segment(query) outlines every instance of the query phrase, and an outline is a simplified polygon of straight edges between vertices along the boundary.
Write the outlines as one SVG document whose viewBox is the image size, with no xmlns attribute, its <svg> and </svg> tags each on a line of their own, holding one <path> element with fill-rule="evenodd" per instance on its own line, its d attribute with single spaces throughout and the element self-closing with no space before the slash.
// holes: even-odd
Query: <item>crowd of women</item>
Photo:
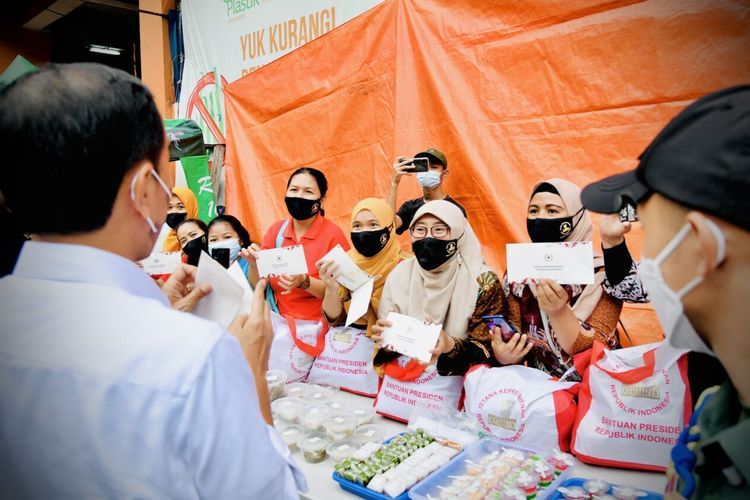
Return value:
<svg viewBox="0 0 750 500">
<path fill-rule="evenodd" d="M 490 268 L 483 257 L 481 246 L 461 208 L 452 200 L 432 199 L 419 208 L 408 226 L 412 248 L 402 249 L 396 237 L 396 213 L 392 205 L 379 198 L 362 199 L 352 210 L 349 240 L 340 228 L 325 218 L 324 205 L 329 185 L 323 172 L 312 168 L 299 168 L 288 179 L 285 201 L 290 217 L 273 223 L 260 242 L 253 242 L 238 218 L 222 214 L 206 224 L 196 218 L 198 208 L 194 195 L 186 188 L 174 188 L 166 224 L 173 228 L 164 242 L 163 251 L 182 250 L 189 262 L 196 262 L 201 250 L 211 253 L 217 248 L 228 248 L 231 262 L 237 261 L 253 287 L 258 279 L 256 260 L 258 250 L 302 244 L 310 273 L 306 275 L 285 275 L 269 279 L 272 292 L 267 294 L 278 314 L 299 319 L 319 320 L 333 327 L 344 325 L 352 293 L 337 282 L 340 272 L 337 263 L 322 258 L 339 244 L 359 267 L 375 278 L 368 311 L 351 326 L 365 332 L 377 347 L 372 359 L 375 371 L 382 375 L 384 368 L 398 361 L 399 355 L 379 347 L 382 332 L 389 327 L 388 312 L 395 312 L 442 325 L 442 333 L 432 353 L 439 375 L 463 375 L 476 364 L 499 366 L 523 363 L 556 376 L 577 377 L 573 367 L 573 356 L 590 348 L 596 339 L 612 349 L 620 347 L 617 327 L 623 300 L 632 289 L 621 285 L 635 273 L 627 271 L 632 261 L 605 270 L 604 259 L 599 254 L 594 258 L 595 283 L 590 285 L 561 285 L 549 279 L 525 284 L 509 282 L 507 275 Z M 592 241 L 594 228 L 588 212 L 582 207 L 579 187 L 565 179 L 546 179 L 533 186 L 525 215 L 530 241 L 535 242 L 561 242 Z M 513 330 L 504 337 L 498 325 L 491 329 L 483 317 L 503 315 Z"/>
</svg>

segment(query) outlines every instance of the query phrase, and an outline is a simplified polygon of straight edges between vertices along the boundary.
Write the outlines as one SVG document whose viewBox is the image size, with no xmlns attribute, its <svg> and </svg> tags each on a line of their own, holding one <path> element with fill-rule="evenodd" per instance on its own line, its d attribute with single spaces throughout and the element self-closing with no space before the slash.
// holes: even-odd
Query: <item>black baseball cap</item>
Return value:
<svg viewBox="0 0 750 500">
<path fill-rule="evenodd" d="M 697 100 L 672 119 L 639 157 L 640 162 L 635 170 L 608 177 L 585 187 L 581 195 L 583 205 L 591 211 L 603 213 L 617 213 L 627 201 L 637 203 L 656 192 L 682 205 L 709 213 L 750 231 L 750 85 L 742 85 L 721 90 L 707 95 Z"/>
<path fill-rule="evenodd" d="M 427 157 L 431 164 L 438 164 L 442 165 L 447 170 L 447 160 L 444 154 L 440 151 L 434 148 L 430 148 L 426 150 L 415 154 L 413 158 L 422 158 Z"/>
</svg>

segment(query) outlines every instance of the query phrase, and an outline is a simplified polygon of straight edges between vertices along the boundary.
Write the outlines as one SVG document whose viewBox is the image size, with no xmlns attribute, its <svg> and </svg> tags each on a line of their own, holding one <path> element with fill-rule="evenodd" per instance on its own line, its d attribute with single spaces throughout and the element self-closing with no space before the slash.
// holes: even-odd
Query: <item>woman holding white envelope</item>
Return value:
<svg viewBox="0 0 750 500">
<path fill-rule="evenodd" d="M 326 285 L 323 307 L 323 317 L 331 326 L 326 335 L 325 349 L 314 363 L 308 378 L 308 382 L 337 386 L 344 390 L 372 397 L 377 393 L 378 375 L 373 371 L 372 362 L 374 346 L 371 339 L 372 329 L 378 319 L 377 313 L 386 279 L 395 266 L 412 255 L 402 250 L 395 233 L 395 214 L 392 207 L 384 200 L 376 198 L 368 198 L 357 203 L 352 212 L 350 237 L 354 247 L 346 253 L 358 268 L 373 277 L 372 290 L 365 314 L 349 325 L 351 312 L 357 311 L 357 301 L 368 299 L 353 298 L 353 292 L 339 283 L 342 271 L 341 265 L 334 260 L 321 259 L 317 264 L 320 277 Z M 357 292 L 367 286 L 361 285 Z"/>
<path fill-rule="evenodd" d="M 417 211 L 409 228 L 415 257 L 398 264 L 386 281 L 378 312 L 379 320 L 372 328 L 374 341 L 381 342 L 383 332 L 393 325 L 387 318 L 392 311 L 418 320 L 443 325 L 434 351 L 433 361 L 440 352 L 461 349 L 476 338 L 490 338 L 489 330 L 482 320 L 482 316 L 496 314 L 501 307 L 502 287 L 498 276 L 484 264 L 480 244 L 468 222 L 459 208 L 446 200 L 429 201 Z M 439 376 L 435 364 L 426 365 L 412 358 L 382 348 L 375 354 L 374 365 L 384 378 L 376 404 L 377 412 L 401 420 L 408 420 L 411 410 L 418 407 L 437 411 L 457 407 L 463 382 L 463 377 Z M 477 349 L 487 349 L 480 343 L 475 343 Z"/>
<path fill-rule="evenodd" d="M 572 367 L 573 355 L 591 348 L 596 338 L 612 349 L 620 346 L 615 330 L 622 307 L 622 302 L 603 291 L 604 269 L 603 258 L 594 256 L 595 279 L 592 285 L 561 285 L 549 279 L 540 280 L 535 283 L 509 283 L 506 274 L 503 280 L 504 295 L 500 313 L 518 331 L 505 341 L 501 330 L 495 329 L 490 341 L 483 340 L 484 346 L 469 345 L 459 352 L 455 350 L 443 353 L 438 362 L 439 372 L 463 374 L 474 364 L 512 365 L 526 361 L 528 365 L 559 377 Z M 581 204 L 579 187 L 565 179 L 550 179 L 534 185 L 527 211 L 527 228 L 531 241 L 537 243 L 592 241 L 593 226 L 588 213 Z"/>
</svg>

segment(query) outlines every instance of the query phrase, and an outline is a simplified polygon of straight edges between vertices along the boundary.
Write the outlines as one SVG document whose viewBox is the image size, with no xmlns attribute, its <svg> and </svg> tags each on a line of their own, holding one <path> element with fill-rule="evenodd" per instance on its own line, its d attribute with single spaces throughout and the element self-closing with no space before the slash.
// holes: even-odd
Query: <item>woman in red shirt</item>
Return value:
<svg viewBox="0 0 750 500">
<path fill-rule="evenodd" d="M 349 245 L 342 230 L 333 223 L 325 219 L 322 205 L 328 190 L 327 178 L 321 171 L 307 166 L 296 170 L 289 179 L 285 199 L 290 218 L 277 221 L 267 231 L 260 247 L 254 243 L 243 255 L 251 264 L 249 273 L 251 282 L 254 287 L 258 277 L 255 259 L 257 250 L 296 245 L 303 246 L 309 274 L 303 275 L 283 275 L 277 278 L 271 278 L 270 282 L 280 314 L 300 319 L 320 319 L 323 299 L 326 287 L 320 278 L 315 264 L 329 251 L 338 244 L 345 250 L 349 250 Z"/>
</svg>

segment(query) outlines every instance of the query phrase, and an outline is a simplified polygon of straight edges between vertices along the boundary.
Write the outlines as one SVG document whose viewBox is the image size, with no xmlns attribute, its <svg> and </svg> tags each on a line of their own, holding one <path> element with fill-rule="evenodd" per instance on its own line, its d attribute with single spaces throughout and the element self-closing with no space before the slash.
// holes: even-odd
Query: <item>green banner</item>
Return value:
<svg viewBox="0 0 750 500">
<path fill-rule="evenodd" d="M 199 206 L 198 218 L 207 223 L 217 216 L 215 197 L 211 176 L 209 172 L 207 154 L 197 156 L 182 157 L 180 160 L 187 182 L 189 188 L 196 196 Z"/>
</svg>

